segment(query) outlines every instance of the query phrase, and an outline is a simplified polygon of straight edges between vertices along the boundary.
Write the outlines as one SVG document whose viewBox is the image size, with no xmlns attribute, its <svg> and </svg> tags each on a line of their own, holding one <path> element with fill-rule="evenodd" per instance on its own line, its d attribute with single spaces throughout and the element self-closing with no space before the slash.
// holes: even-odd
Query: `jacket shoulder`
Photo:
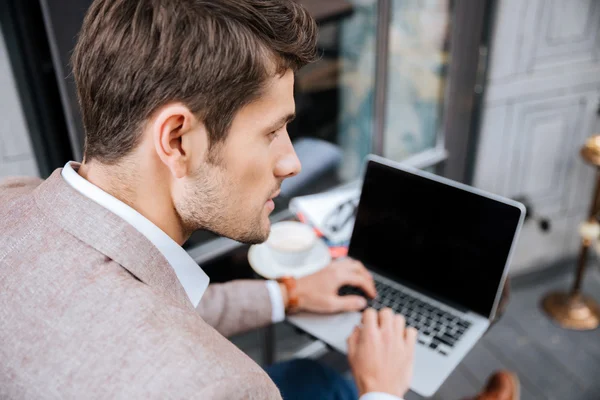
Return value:
<svg viewBox="0 0 600 400">
<path fill-rule="evenodd" d="M 2 204 L 20 196 L 29 194 L 43 182 L 42 178 L 34 177 L 10 177 L 8 178 L 3 178 L 0 182 L 0 200 L 2 200 Z"/>
</svg>

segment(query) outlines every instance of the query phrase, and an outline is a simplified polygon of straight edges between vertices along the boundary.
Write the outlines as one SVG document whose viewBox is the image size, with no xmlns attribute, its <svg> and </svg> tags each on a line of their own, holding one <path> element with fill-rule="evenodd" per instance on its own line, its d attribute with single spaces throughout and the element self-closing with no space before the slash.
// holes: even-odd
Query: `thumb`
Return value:
<svg viewBox="0 0 600 400">
<path fill-rule="evenodd" d="M 353 355 L 356 348 L 357 347 L 360 336 L 360 330 L 359 326 L 356 326 L 351 334 L 348 338 L 347 340 L 348 350 L 348 355 L 351 359 Z"/>
<path fill-rule="evenodd" d="M 337 296 L 335 303 L 335 307 L 337 311 L 361 311 L 367 307 L 367 301 L 364 297 L 356 295 L 349 295 L 345 296 Z"/>
</svg>

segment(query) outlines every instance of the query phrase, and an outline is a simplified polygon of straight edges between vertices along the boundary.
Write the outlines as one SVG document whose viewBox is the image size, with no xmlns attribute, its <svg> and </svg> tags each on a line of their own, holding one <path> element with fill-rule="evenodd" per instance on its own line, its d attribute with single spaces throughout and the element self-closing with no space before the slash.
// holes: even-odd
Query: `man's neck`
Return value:
<svg viewBox="0 0 600 400">
<path fill-rule="evenodd" d="M 169 193 L 169 187 L 164 183 L 167 179 L 163 179 L 157 174 L 153 174 L 152 167 L 146 168 L 139 168 L 145 173 L 140 173 L 135 167 L 122 164 L 106 166 L 95 162 L 82 164 L 77 173 L 91 183 L 134 209 L 162 230 L 181 246 L 187 239 L 187 235 L 184 233 Z"/>
</svg>

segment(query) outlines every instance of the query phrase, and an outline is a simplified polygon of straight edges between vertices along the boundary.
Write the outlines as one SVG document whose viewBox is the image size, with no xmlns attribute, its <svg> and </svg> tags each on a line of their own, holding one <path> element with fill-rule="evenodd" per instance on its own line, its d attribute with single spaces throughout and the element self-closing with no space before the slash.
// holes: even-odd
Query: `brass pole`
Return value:
<svg viewBox="0 0 600 400">
<path fill-rule="evenodd" d="M 586 240 L 583 240 L 578 261 L 578 265 L 576 277 L 572 290 L 572 296 L 580 293 L 582 283 L 589 249 L 592 243 Z M 596 182 L 593 199 L 590 208 L 588 219 L 591 222 L 597 221 L 598 208 L 598 204 L 600 200 L 600 169 L 596 167 Z"/>
<path fill-rule="evenodd" d="M 587 238 L 582 238 L 582 243 L 579 255 L 575 279 L 571 292 L 558 292 L 550 293 L 542 299 L 542 306 L 545 312 L 556 322 L 564 328 L 578 330 L 589 330 L 596 329 L 600 324 L 600 307 L 593 299 L 582 294 L 581 290 L 589 249 L 593 242 Z M 589 139 L 581 151 L 582 157 L 596 168 L 596 182 L 587 222 L 598 223 L 597 216 L 600 209 L 600 134 Z"/>
</svg>

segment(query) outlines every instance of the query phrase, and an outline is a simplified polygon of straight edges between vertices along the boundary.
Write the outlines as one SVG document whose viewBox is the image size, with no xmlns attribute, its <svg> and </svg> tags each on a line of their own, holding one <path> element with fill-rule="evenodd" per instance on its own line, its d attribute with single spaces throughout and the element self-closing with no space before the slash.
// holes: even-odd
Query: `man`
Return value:
<svg viewBox="0 0 600 400">
<path fill-rule="evenodd" d="M 301 170 L 285 128 L 294 115 L 293 72 L 315 58 L 316 25 L 303 8 L 288 0 L 96 0 L 87 13 L 72 60 L 86 136 L 84 164 L 68 163 L 44 182 L 24 179 L 7 180 L 0 193 L 0 398 L 141 398 L 280 399 L 280 391 L 266 373 L 223 337 L 284 319 L 285 309 L 330 312 L 363 309 L 364 298 L 336 296 L 340 285 L 356 285 L 372 296 L 376 295 L 371 277 L 360 263 L 348 260 L 333 264 L 316 274 L 296 281 L 269 282 L 243 281 L 208 286 L 208 278 L 180 246 L 194 230 L 203 229 L 247 243 L 262 243 L 270 232 L 269 216 L 282 181 Z M 401 398 L 408 391 L 416 332 L 390 311 L 365 311 L 362 325 L 349 337 L 349 359 L 361 400 Z M 317 388 L 317 398 L 352 395 L 353 387 L 340 385 Z M 290 364 L 269 371 L 274 376 L 313 379 L 315 375 L 300 377 Z M 294 393 L 314 393 L 315 385 L 300 384 Z M 324 381 L 340 382 L 329 374 Z"/>
</svg>

